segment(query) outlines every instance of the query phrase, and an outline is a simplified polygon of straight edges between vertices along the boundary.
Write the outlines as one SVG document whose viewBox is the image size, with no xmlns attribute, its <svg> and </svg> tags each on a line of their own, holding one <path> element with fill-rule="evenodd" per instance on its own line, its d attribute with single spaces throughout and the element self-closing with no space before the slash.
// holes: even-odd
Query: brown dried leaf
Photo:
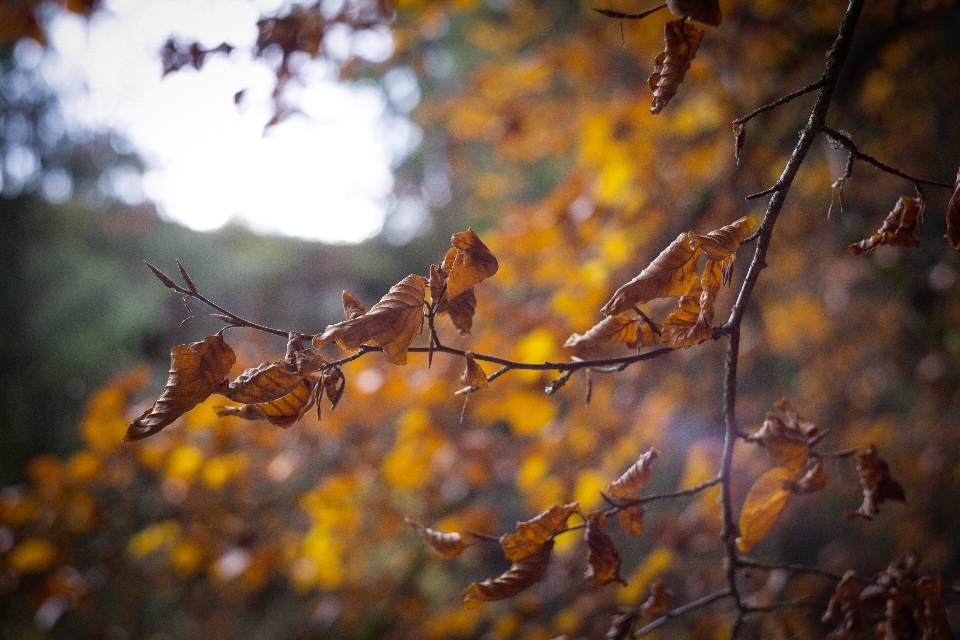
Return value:
<svg viewBox="0 0 960 640">
<path fill-rule="evenodd" d="M 518 523 L 516 527 L 516 533 L 505 535 L 501 541 L 501 545 L 507 558 L 515 562 L 519 561 L 531 554 L 536 553 L 544 543 L 551 539 L 555 534 L 566 530 L 566 523 L 569 517 L 580 509 L 578 501 L 565 505 L 555 505 L 546 511 L 527 521 Z"/>
<path fill-rule="evenodd" d="M 739 166 L 745 141 L 746 132 L 744 124 L 733 124 L 733 132 L 735 137 L 734 156 L 736 165 Z"/>
<path fill-rule="evenodd" d="M 219 405 L 212 407 L 219 417 L 232 416 L 250 420 L 260 420 L 265 419 L 274 425 L 286 428 L 296 423 L 315 402 L 314 385 L 308 379 L 302 379 L 298 385 L 289 393 L 282 397 L 269 402 L 252 404 L 245 404 L 238 406 L 227 406 Z"/>
<path fill-rule="evenodd" d="M 878 232 L 872 237 L 850 245 L 847 249 L 854 255 L 859 255 L 871 251 L 881 245 L 912 247 L 919 246 L 919 242 L 914 235 L 922 222 L 926 204 L 922 197 L 915 198 L 903 196 L 898 201 L 894 208 L 887 216 Z"/>
<path fill-rule="evenodd" d="M 647 601 L 645 601 L 640 610 L 641 616 L 648 618 L 658 616 L 665 612 L 672 606 L 674 599 L 674 592 L 663 584 L 663 580 L 657 579 L 653 584 L 651 588 L 651 594 Z"/>
<path fill-rule="evenodd" d="M 236 355 L 219 333 L 188 345 L 178 345 L 171 350 L 171 367 L 165 389 L 153 406 L 137 418 L 129 427 L 123 441 L 136 441 L 158 432 L 211 395 L 226 385 L 226 376 L 236 361 Z"/>
<path fill-rule="evenodd" d="M 699 47 L 704 32 L 698 30 L 690 23 L 680 19 L 665 24 L 664 34 L 665 40 L 665 49 L 656 58 L 654 68 L 647 82 L 654 95 L 650 112 L 657 115 L 675 95 Z"/>
<path fill-rule="evenodd" d="M 626 586 L 626 582 L 619 574 L 621 563 L 620 557 L 612 538 L 602 530 L 607 516 L 602 512 L 594 512 L 587 515 L 585 534 L 585 539 L 588 545 L 588 567 L 584 577 L 593 586 L 600 587 L 615 581 Z"/>
<path fill-rule="evenodd" d="M 331 404 L 331 410 L 335 408 L 342 396 L 345 389 L 345 378 L 341 370 L 336 368 L 331 368 L 323 372 L 321 379 L 321 383 L 325 394 Z"/>
<path fill-rule="evenodd" d="M 364 315 L 327 327 L 323 334 L 314 337 L 313 345 L 318 348 L 335 341 L 344 349 L 355 350 L 362 344 L 371 342 L 382 347 L 386 359 L 393 364 L 405 364 L 409 345 L 421 330 L 423 319 L 423 306 L 427 281 L 419 275 L 410 275 L 396 285 L 372 308 Z"/>
<path fill-rule="evenodd" d="M 250 368 L 244 371 L 237 379 L 230 383 L 229 388 L 225 394 L 228 398 L 237 402 L 248 404 L 254 404 L 272 401 L 287 395 L 299 384 L 303 376 L 295 372 L 288 371 L 282 362 L 265 362 L 255 368 Z"/>
<path fill-rule="evenodd" d="M 468 543 L 459 532 L 444 532 L 431 529 L 426 527 L 416 520 L 406 516 L 404 520 L 410 526 L 446 559 L 451 559 L 457 557 L 465 550 L 477 542 L 472 538 Z"/>
<path fill-rule="evenodd" d="M 486 580 L 480 583 L 474 583 L 462 592 L 461 596 L 464 606 L 469 610 L 477 607 L 484 602 L 506 599 L 512 597 L 536 583 L 545 575 L 554 545 L 554 541 L 550 538 L 521 559 L 515 561 L 509 570 L 496 578 Z"/>
<path fill-rule="evenodd" d="M 640 537 L 643 533 L 644 527 L 643 517 L 645 512 L 645 508 L 642 503 L 638 503 L 629 507 L 624 508 L 617 512 L 617 519 L 622 529 L 627 533 L 636 537 Z"/>
<path fill-rule="evenodd" d="M 649 484 L 652 479 L 652 464 L 659 455 L 659 450 L 652 448 L 640 456 L 638 460 L 622 475 L 609 485 L 608 492 L 619 500 L 628 499 L 636 495 Z"/>
<path fill-rule="evenodd" d="M 718 261 L 724 260 L 735 253 L 755 224 L 754 219 L 744 216 L 732 223 L 705 235 L 699 236 L 699 246 L 709 260 Z"/>
<path fill-rule="evenodd" d="M 675 15 L 688 18 L 715 27 L 719 27 L 722 21 L 722 16 L 718 0 L 667 0 L 667 4 L 670 11 Z"/>
<path fill-rule="evenodd" d="M 487 386 L 488 382 L 486 373 L 482 368 L 475 360 L 473 354 L 468 352 L 465 358 L 466 361 L 465 368 L 460 377 L 460 382 L 468 387 L 475 388 L 481 388 Z"/>
<path fill-rule="evenodd" d="M 367 310 L 364 304 L 353 294 L 347 290 L 343 290 L 342 295 L 342 302 L 346 321 L 347 320 L 352 320 L 366 314 Z"/>
<path fill-rule="evenodd" d="M 631 634 L 633 625 L 637 618 L 637 611 L 634 609 L 627 612 L 615 615 L 611 621 L 611 625 L 604 636 L 604 640 L 626 640 Z"/>
<path fill-rule="evenodd" d="M 783 413 L 784 420 L 770 411 L 766 414 L 763 426 L 754 434 L 754 438 L 763 442 L 772 458 L 781 466 L 791 470 L 796 477 L 802 471 L 809 453 L 809 447 L 819 439 L 820 435 L 819 429 L 812 423 L 800 417 L 786 401 L 780 400 L 774 406 Z"/>
<path fill-rule="evenodd" d="M 438 313 L 447 313 L 454 325 L 459 331 L 462 336 L 469 335 L 472 328 L 472 320 L 476 307 L 476 299 L 474 288 L 471 287 L 457 297 L 450 299 L 444 299 L 437 308 Z"/>
<path fill-rule="evenodd" d="M 830 477 L 825 471 L 822 459 L 817 459 L 816 463 L 798 480 L 787 484 L 785 488 L 787 488 L 795 494 L 807 494 L 816 492 L 821 490 L 829 483 Z"/>
<path fill-rule="evenodd" d="M 687 294 L 697 278 L 696 266 L 699 255 L 699 236 L 690 232 L 680 235 L 634 279 L 620 287 L 600 311 L 605 315 L 610 316 L 627 312 L 635 306 L 657 298 L 680 296 Z"/>
<path fill-rule="evenodd" d="M 868 633 L 864 624 L 860 598 L 856 584 L 854 570 L 849 570 L 838 584 L 825 612 L 821 619 L 824 624 L 843 624 L 828 635 L 829 640 L 867 640 L 873 636 Z"/>
<path fill-rule="evenodd" d="M 623 313 L 607 316 L 583 334 L 572 334 L 562 346 L 572 349 L 577 357 L 584 357 L 593 350 L 612 343 L 622 343 L 632 349 L 636 349 L 640 336 L 640 332 L 637 321 Z M 649 328 L 647 333 L 653 333 Z"/>
<path fill-rule="evenodd" d="M 960 172 L 959 170 L 955 184 L 955 190 L 948 204 L 946 217 L 947 227 L 947 231 L 946 236 L 951 245 L 958 251 L 960 251 Z"/>
<path fill-rule="evenodd" d="M 496 258 L 484 244 L 471 228 L 466 231 L 454 234 L 451 240 L 453 248 L 449 250 L 444 259 L 442 269 L 447 274 L 446 283 L 446 296 L 451 299 L 455 298 L 477 284 L 494 275 L 498 269 L 498 262 Z"/>
<path fill-rule="evenodd" d="M 664 319 L 661 334 L 661 341 L 664 346 L 672 348 L 680 348 L 696 344 L 712 337 L 713 332 L 712 325 L 714 314 L 714 303 L 723 279 L 723 264 L 712 260 L 707 262 L 699 283 L 695 284 L 687 295 L 681 297 L 678 303 L 679 308 Z"/>
<path fill-rule="evenodd" d="M 880 457 L 875 447 L 871 444 L 867 449 L 858 456 L 857 469 L 863 491 L 863 503 L 857 511 L 849 512 L 844 515 L 848 519 L 860 517 L 870 520 L 879 512 L 879 505 L 886 500 L 896 500 L 902 502 L 906 502 L 905 494 L 902 485 L 891 476 L 888 463 Z"/>
<path fill-rule="evenodd" d="M 747 552 L 757 543 L 765 537 L 776 521 L 786 504 L 791 493 L 784 485 L 794 480 L 796 473 L 783 467 L 774 467 L 759 477 L 750 488 L 742 509 L 739 524 L 740 535 L 736 541 L 741 552 Z"/>
</svg>

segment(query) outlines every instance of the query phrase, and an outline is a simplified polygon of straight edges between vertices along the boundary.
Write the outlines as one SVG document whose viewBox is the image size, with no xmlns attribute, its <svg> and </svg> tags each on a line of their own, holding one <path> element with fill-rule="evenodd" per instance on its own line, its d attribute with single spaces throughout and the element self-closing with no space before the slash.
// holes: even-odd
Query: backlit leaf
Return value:
<svg viewBox="0 0 960 640">
<path fill-rule="evenodd" d="M 258 420 L 265 419 L 275 425 L 285 428 L 297 422 L 313 404 L 315 397 L 313 392 L 314 386 L 308 379 L 302 379 L 298 385 L 289 393 L 280 398 L 269 402 L 236 406 L 227 406 L 219 405 L 212 407 L 219 417 L 232 416 L 250 420 Z"/>
<path fill-rule="evenodd" d="M 669 9 L 675 15 L 688 18 L 706 24 L 717 27 L 722 23 L 722 16 L 718 0 L 666 0 Z"/>
<path fill-rule="evenodd" d="M 955 249 L 960 251 L 960 172 L 959 170 L 955 184 L 955 189 L 948 204 L 946 217 L 947 225 L 947 231 L 946 235 L 948 240 Z"/>
<path fill-rule="evenodd" d="M 477 284 L 494 275 L 498 270 L 498 262 L 496 258 L 484 244 L 471 228 L 466 231 L 454 234 L 451 241 L 453 246 L 446 255 L 443 262 L 442 269 L 447 275 L 446 282 L 446 296 L 451 299 L 455 298 Z"/>
<path fill-rule="evenodd" d="M 696 266 L 699 255 L 698 238 L 695 234 L 688 232 L 680 235 L 634 279 L 620 287 L 600 311 L 609 316 L 627 312 L 637 305 L 659 298 L 686 295 L 696 280 L 697 274 Z"/>
<path fill-rule="evenodd" d="M 382 347 L 386 359 L 394 364 L 405 364 L 409 345 L 421 330 L 423 319 L 423 306 L 427 281 L 423 277 L 413 274 L 393 286 L 385 296 L 364 315 L 327 327 L 323 334 L 314 337 L 313 344 L 319 348 L 334 341 L 345 349 L 354 350 L 364 343 L 372 343 Z"/>
<path fill-rule="evenodd" d="M 480 365 L 476 362 L 472 353 L 466 353 L 466 361 L 465 368 L 460 377 L 460 383 L 469 386 L 467 387 L 480 388 L 484 387 L 488 385 L 487 375 Z"/>
<path fill-rule="evenodd" d="M 446 559 L 451 559 L 456 557 L 462 553 L 465 549 L 476 543 L 476 540 L 465 541 L 459 532 L 443 532 L 434 530 L 426 527 L 416 520 L 407 516 L 404 520 L 410 526 Z"/>
<path fill-rule="evenodd" d="M 579 503 L 575 502 L 564 505 L 555 505 L 546 511 L 527 521 L 517 523 L 516 533 L 505 535 L 501 541 L 501 545 L 507 558 L 515 562 L 520 560 L 531 554 L 535 553 L 549 540 L 557 533 L 565 531 L 568 518 L 575 512 L 579 512 Z"/>
<path fill-rule="evenodd" d="M 448 314 L 455 327 L 459 330 L 461 336 L 469 335 L 472 328 L 472 321 L 476 306 L 476 299 L 474 288 L 471 287 L 453 299 L 445 298 L 437 308 L 437 312 Z"/>
<path fill-rule="evenodd" d="M 678 303 L 679 308 L 664 319 L 661 331 L 661 341 L 663 345 L 672 348 L 679 348 L 693 345 L 712 337 L 712 323 L 714 315 L 714 303 L 720 288 L 723 275 L 723 264 L 712 260 L 707 262 L 699 283 L 694 285 L 688 294 L 681 297 Z"/>
<path fill-rule="evenodd" d="M 774 467 L 759 477 L 750 488 L 742 508 L 739 524 L 740 537 L 736 540 L 739 550 L 745 553 L 765 537 L 776 521 L 786 504 L 791 492 L 785 488 L 785 483 L 792 482 L 797 474 L 783 467 Z"/>
<path fill-rule="evenodd" d="M 665 49 L 656 58 L 654 68 L 647 82 L 654 95 L 650 112 L 657 115 L 675 95 L 699 47 L 704 34 L 687 21 L 681 19 L 664 24 Z"/>
<path fill-rule="evenodd" d="M 625 472 L 611 484 L 608 489 L 610 494 L 619 499 L 627 498 L 639 493 L 642 489 L 646 487 L 652 479 L 652 463 L 659 455 L 659 450 L 652 448 L 646 452 Z"/>
<path fill-rule="evenodd" d="M 851 518 L 862 517 L 870 521 L 879 511 L 879 505 L 888 500 L 906 501 L 905 495 L 902 485 L 891 476 L 888 463 L 880 456 L 874 446 L 870 445 L 858 456 L 857 469 L 863 491 L 863 502 L 857 511 L 845 513 L 845 518 Z"/>
<path fill-rule="evenodd" d="M 881 227 L 872 237 L 851 245 L 847 248 L 854 255 L 859 255 L 871 251 L 881 245 L 912 247 L 920 246 L 915 234 L 919 229 L 925 209 L 925 200 L 921 197 L 916 198 L 903 196 L 898 201 L 893 210 L 888 214 Z"/>
<path fill-rule="evenodd" d="M 514 562 L 510 569 L 496 578 L 488 579 L 480 583 L 474 583 L 462 592 L 461 596 L 464 606 L 469 609 L 475 608 L 484 602 L 506 599 L 512 597 L 536 583 L 546 574 L 554 544 L 551 538 L 520 559 Z"/>
<path fill-rule="evenodd" d="M 284 360 L 277 362 L 265 362 L 255 368 L 246 369 L 235 381 L 231 382 L 225 395 L 230 399 L 245 404 L 256 404 L 268 402 L 281 398 L 291 392 L 305 376 L 319 369 L 321 358 L 310 349 L 305 349 L 299 335 L 291 333 L 288 338 L 288 344 Z"/>
<path fill-rule="evenodd" d="M 653 617 L 658 616 L 666 611 L 672 606 L 674 599 L 674 592 L 663 584 L 663 580 L 657 579 L 651 587 L 651 595 L 641 606 L 640 612 L 643 617 Z"/>
<path fill-rule="evenodd" d="M 766 414 L 763 426 L 752 437 L 763 442 L 772 458 L 781 466 L 798 475 L 803 468 L 809 453 L 809 446 L 820 438 L 820 432 L 815 425 L 799 416 L 786 401 L 781 400 L 776 403 L 776 408 L 780 410 L 784 419 L 771 412 Z"/>
<path fill-rule="evenodd" d="M 166 387 L 154 405 L 137 418 L 129 427 L 123 441 L 135 441 L 149 436 L 160 431 L 215 392 L 225 387 L 227 383 L 225 378 L 236 361 L 235 353 L 219 333 L 188 345 L 178 345 L 171 350 L 171 366 Z"/>
<path fill-rule="evenodd" d="M 622 312 L 614 315 L 607 316 L 583 334 L 573 334 L 566 341 L 563 346 L 572 349 L 577 356 L 583 357 L 593 349 L 610 343 L 622 343 L 632 349 L 636 349 L 639 338 L 638 322 Z"/>
<path fill-rule="evenodd" d="M 699 246 L 708 259 L 716 261 L 722 260 L 734 254 L 756 223 L 752 218 L 744 216 L 732 223 L 705 235 L 699 236 Z"/>
<path fill-rule="evenodd" d="M 343 290 L 342 295 L 342 303 L 346 320 L 351 320 L 366 314 L 367 310 L 364 304 L 353 294 L 347 290 Z"/>
<path fill-rule="evenodd" d="M 606 520 L 606 514 L 602 512 L 594 512 L 587 515 L 585 534 L 585 539 L 588 545 L 588 567 L 584 577 L 593 586 L 600 587 L 615 581 L 626 585 L 626 581 L 619 574 L 621 562 L 619 554 L 612 539 L 602 530 Z"/>
</svg>

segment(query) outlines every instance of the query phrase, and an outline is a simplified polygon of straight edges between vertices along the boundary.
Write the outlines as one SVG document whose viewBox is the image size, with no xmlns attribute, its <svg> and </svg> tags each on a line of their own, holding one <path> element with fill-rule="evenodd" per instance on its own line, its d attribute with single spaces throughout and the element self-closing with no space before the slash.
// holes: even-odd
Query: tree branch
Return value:
<svg viewBox="0 0 960 640">
<path fill-rule="evenodd" d="M 823 133 L 840 144 L 848 150 L 851 157 L 865 162 L 872 165 L 883 172 L 891 174 L 913 183 L 916 185 L 922 184 L 926 184 L 950 189 L 954 189 L 954 185 L 936 181 L 920 178 L 907 174 L 876 159 L 871 156 L 860 151 L 852 140 L 844 134 L 830 127 L 825 125 L 820 128 Z M 848 167 L 852 165 L 852 162 L 848 162 Z M 844 177 L 848 177 L 849 169 Z"/>
</svg>

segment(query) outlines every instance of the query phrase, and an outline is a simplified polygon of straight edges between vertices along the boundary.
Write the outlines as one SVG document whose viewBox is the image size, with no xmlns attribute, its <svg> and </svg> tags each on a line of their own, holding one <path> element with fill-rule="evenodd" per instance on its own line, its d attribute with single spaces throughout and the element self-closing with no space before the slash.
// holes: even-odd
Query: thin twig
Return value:
<svg viewBox="0 0 960 640">
<path fill-rule="evenodd" d="M 849 137 L 838 131 L 823 124 L 821 131 L 832 139 L 836 141 L 846 148 L 852 156 L 867 163 L 872 165 L 882 171 L 911 182 L 917 185 L 924 184 L 946 188 L 953 190 L 955 185 L 916 177 L 905 173 L 878 160 L 869 155 L 862 152 L 858 149 L 856 145 Z"/>
<path fill-rule="evenodd" d="M 792 573 L 800 573 L 820 576 L 834 581 L 839 582 L 843 577 L 828 571 L 812 567 L 802 565 L 766 563 L 747 558 L 741 557 L 737 559 L 737 565 L 741 567 L 746 567 L 759 569 L 767 571 L 783 570 Z"/>
<path fill-rule="evenodd" d="M 705 606 L 722 599 L 731 596 L 729 590 L 723 589 L 671 610 L 664 613 L 655 620 L 638 630 L 632 637 L 639 638 L 655 630 L 672 618 L 680 616 L 698 608 Z"/>
<path fill-rule="evenodd" d="M 773 102 L 758 108 L 746 115 L 733 121 L 732 124 L 744 124 L 755 117 L 765 112 L 787 103 L 796 98 L 820 88 L 823 84 L 823 78 L 794 92 L 778 99 Z"/>
</svg>

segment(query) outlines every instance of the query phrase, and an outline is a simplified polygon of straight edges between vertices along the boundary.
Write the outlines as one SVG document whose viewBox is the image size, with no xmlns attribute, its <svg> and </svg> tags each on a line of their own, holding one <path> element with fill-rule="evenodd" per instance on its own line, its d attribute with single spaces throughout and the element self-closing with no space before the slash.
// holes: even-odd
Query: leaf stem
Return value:
<svg viewBox="0 0 960 640">
<path fill-rule="evenodd" d="M 787 103 L 796 98 L 820 88 L 823 84 L 824 80 L 822 78 L 796 91 L 782 97 L 768 104 L 758 108 L 746 115 L 732 121 L 733 125 L 744 124 L 755 117 L 765 112 Z"/>
</svg>

